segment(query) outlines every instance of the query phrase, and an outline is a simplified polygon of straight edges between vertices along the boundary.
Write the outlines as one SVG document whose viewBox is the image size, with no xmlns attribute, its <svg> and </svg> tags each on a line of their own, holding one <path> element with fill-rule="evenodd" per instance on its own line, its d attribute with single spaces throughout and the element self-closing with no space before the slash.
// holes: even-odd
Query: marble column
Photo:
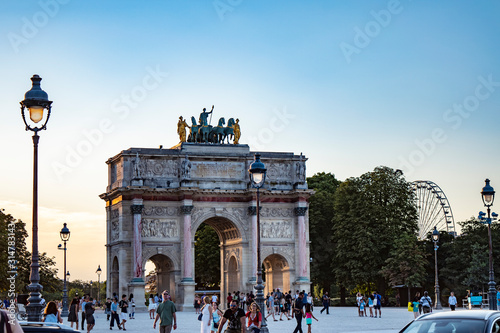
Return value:
<svg viewBox="0 0 500 333">
<path fill-rule="evenodd" d="M 307 267 L 308 263 L 306 241 L 306 232 L 305 215 L 308 207 L 295 207 L 295 215 L 297 216 L 298 236 L 298 250 L 299 254 L 298 267 L 298 281 L 308 281 L 308 271 Z"/>
<path fill-rule="evenodd" d="M 194 281 L 193 266 L 193 259 L 191 241 L 192 236 L 191 221 L 191 214 L 193 207 L 192 205 L 186 206 L 181 206 L 181 210 L 184 216 L 183 219 L 183 240 L 184 246 L 183 253 L 184 257 L 183 266 L 183 276 L 182 281 Z"/>
<path fill-rule="evenodd" d="M 134 237 L 133 244 L 133 278 L 136 279 L 140 278 L 142 281 L 142 248 L 141 229 L 141 225 L 142 211 L 144 207 L 142 204 L 135 204 L 131 206 L 131 210 L 133 215 L 133 233 Z"/>
<path fill-rule="evenodd" d="M 184 200 L 184 205 L 180 207 L 183 215 L 183 264 L 182 279 L 179 285 L 181 302 L 179 309 L 181 311 L 194 311 L 193 305 L 194 301 L 195 285 L 193 267 L 194 267 L 192 243 L 191 213 L 193 209 L 192 200 Z"/>
<path fill-rule="evenodd" d="M 251 206 L 249 207 L 248 208 L 248 213 L 251 217 L 251 221 L 252 243 L 251 247 L 252 261 L 252 274 L 250 280 L 255 282 L 256 280 L 258 264 L 257 251 L 257 236 L 258 238 L 257 229 L 257 213 L 256 206 Z"/>
</svg>

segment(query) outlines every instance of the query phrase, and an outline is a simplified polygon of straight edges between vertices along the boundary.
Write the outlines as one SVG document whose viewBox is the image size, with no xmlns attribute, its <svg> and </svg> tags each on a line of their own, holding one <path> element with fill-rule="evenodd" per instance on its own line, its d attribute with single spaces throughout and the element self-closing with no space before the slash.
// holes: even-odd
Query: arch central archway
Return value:
<svg viewBox="0 0 500 333">
<path fill-rule="evenodd" d="M 155 265 L 155 275 L 156 289 L 158 293 L 162 292 L 164 290 L 169 290 L 171 296 L 174 301 L 176 297 L 176 293 L 175 272 L 174 265 L 172 261 L 168 256 L 161 254 L 155 254 L 148 259 Z"/>
<path fill-rule="evenodd" d="M 242 278 L 245 274 L 244 270 L 245 264 L 244 249 L 249 244 L 244 244 L 242 233 L 236 224 L 228 218 L 219 216 L 206 218 L 202 223 L 207 225 L 214 229 L 219 239 L 220 271 L 220 285 L 221 301 L 223 301 L 228 292 L 238 291 L 244 291 L 247 289 Z M 201 224 L 197 227 L 197 231 Z M 212 250 L 217 251 L 217 249 Z"/>
</svg>

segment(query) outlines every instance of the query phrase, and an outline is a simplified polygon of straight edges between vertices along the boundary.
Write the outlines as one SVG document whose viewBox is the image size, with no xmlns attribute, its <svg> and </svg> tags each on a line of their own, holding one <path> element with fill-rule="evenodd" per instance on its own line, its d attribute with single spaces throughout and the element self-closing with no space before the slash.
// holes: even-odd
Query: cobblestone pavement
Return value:
<svg viewBox="0 0 500 333">
<path fill-rule="evenodd" d="M 353 307 L 331 307 L 329 315 L 319 313 L 319 309 L 315 309 L 313 313 L 319 321 L 317 322 L 313 320 L 312 328 L 312 332 L 321 333 L 327 332 L 338 333 L 367 332 L 379 332 L 384 333 L 397 332 L 413 319 L 413 314 L 408 312 L 406 308 L 382 308 L 382 318 L 359 317 L 357 314 L 357 309 Z M 153 326 L 154 320 L 149 319 L 149 313 L 135 313 L 135 319 L 127 321 L 126 326 L 127 332 L 139 332 L 143 333 L 152 332 L 158 332 L 158 327 L 154 331 Z M 193 333 L 200 332 L 200 323 L 197 319 L 197 315 L 193 312 L 177 312 L 178 327 L 175 333 Z M 269 333 L 292 333 L 296 325 L 295 319 L 275 322 L 270 316 L 268 323 Z M 106 315 L 101 310 L 97 310 L 95 314 L 96 320 L 96 325 L 91 333 L 110 332 L 109 323 L 106 319 Z M 307 326 L 304 319 L 302 326 L 304 332 L 307 332 Z M 118 328 L 114 326 L 113 331 L 118 332 Z M 441 311 L 449 311 L 449 309 L 445 309 Z"/>
</svg>

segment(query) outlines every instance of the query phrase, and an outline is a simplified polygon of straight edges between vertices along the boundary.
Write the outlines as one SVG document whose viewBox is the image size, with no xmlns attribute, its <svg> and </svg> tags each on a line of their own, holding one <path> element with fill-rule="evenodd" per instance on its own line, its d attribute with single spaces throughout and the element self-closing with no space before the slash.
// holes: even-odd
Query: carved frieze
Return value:
<svg viewBox="0 0 500 333">
<path fill-rule="evenodd" d="M 246 171 L 244 162 L 215 162 L 211 161 L 195 162 L 193 160 L 190 175 L 191 178 L 206 178 L 239 179 L 244 179 Z"/>
<path fill-rule="evenodd" d="M 261 221 L 261 225 L 260 229 L 262 238 L 286 238 L 291 239 L 293 234 L 292 233 L 292 221 Z"/>
<path fill-rule="evenodd" d="M 178 160 L 152 159 L 140 159 L 140 169 L 143 177 L 147 177 L 150 178 L 155 177 L 159 177 L 176 178 L 178 174 Z"/>
<path fill-rule="evenodd" d="M 118 240 L 119 236 L 119 222 L 117 219 L 116 221 L 112 221 L 111 226 L 111 240 L 113 241 Z"/>
<path fill-rule="evenodd" d="M 178 226 L 177 221 L 173 220 L 159 219 L 143 219 L 141 224 L 142 228 L 141 232 L 141 236 L 147 238 L 151 237 L 154 238 L 175 238 L 179 236 L 179 230 Z"/>
<path fill-rule="evenodd" d="M 259 212 L 261 217 L 292 217 L 294 216 L 294 212 L 292 208 L 278 208 L 260 207 L 260 212 Z"/>
<path fill-rule="evenodd" d="M 179 208 L 177 207 L 172 207 L 152 206 L 145 206 L 142 213 L 146 216 L 175 216 L 179 215 Z"/>
<path fill-rule="evenodd" d="M 118 219 L 119 217 L 119 210 L 117 209 L 112 209 L 110 214 L 110 218 L 113 219 Z"/>
<path fill-rule="evenodd" d="M 269 181 L 292 181 L 292 165 L 289 163 L 271 163 L 268 168 L 267 170 L 267 174 L 266 176 Z"/>
</svg>

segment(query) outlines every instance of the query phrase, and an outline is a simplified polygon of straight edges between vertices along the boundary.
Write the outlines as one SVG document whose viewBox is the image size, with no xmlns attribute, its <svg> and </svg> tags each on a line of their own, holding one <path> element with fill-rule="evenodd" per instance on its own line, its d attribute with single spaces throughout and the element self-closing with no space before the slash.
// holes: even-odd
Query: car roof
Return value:
<svg viewBox="0 0 500 333">
<path fill-rule="evenodd" d="M 453 311 L 437 312 L 423 315 L 417 318 L 416 321 L 426 320 L 447 319 L 467 319 L 486 320 L 493 317 L 500 317 L 500 311 L 484 310 L 463 310 L 459 311 Z"/>
</svg>

